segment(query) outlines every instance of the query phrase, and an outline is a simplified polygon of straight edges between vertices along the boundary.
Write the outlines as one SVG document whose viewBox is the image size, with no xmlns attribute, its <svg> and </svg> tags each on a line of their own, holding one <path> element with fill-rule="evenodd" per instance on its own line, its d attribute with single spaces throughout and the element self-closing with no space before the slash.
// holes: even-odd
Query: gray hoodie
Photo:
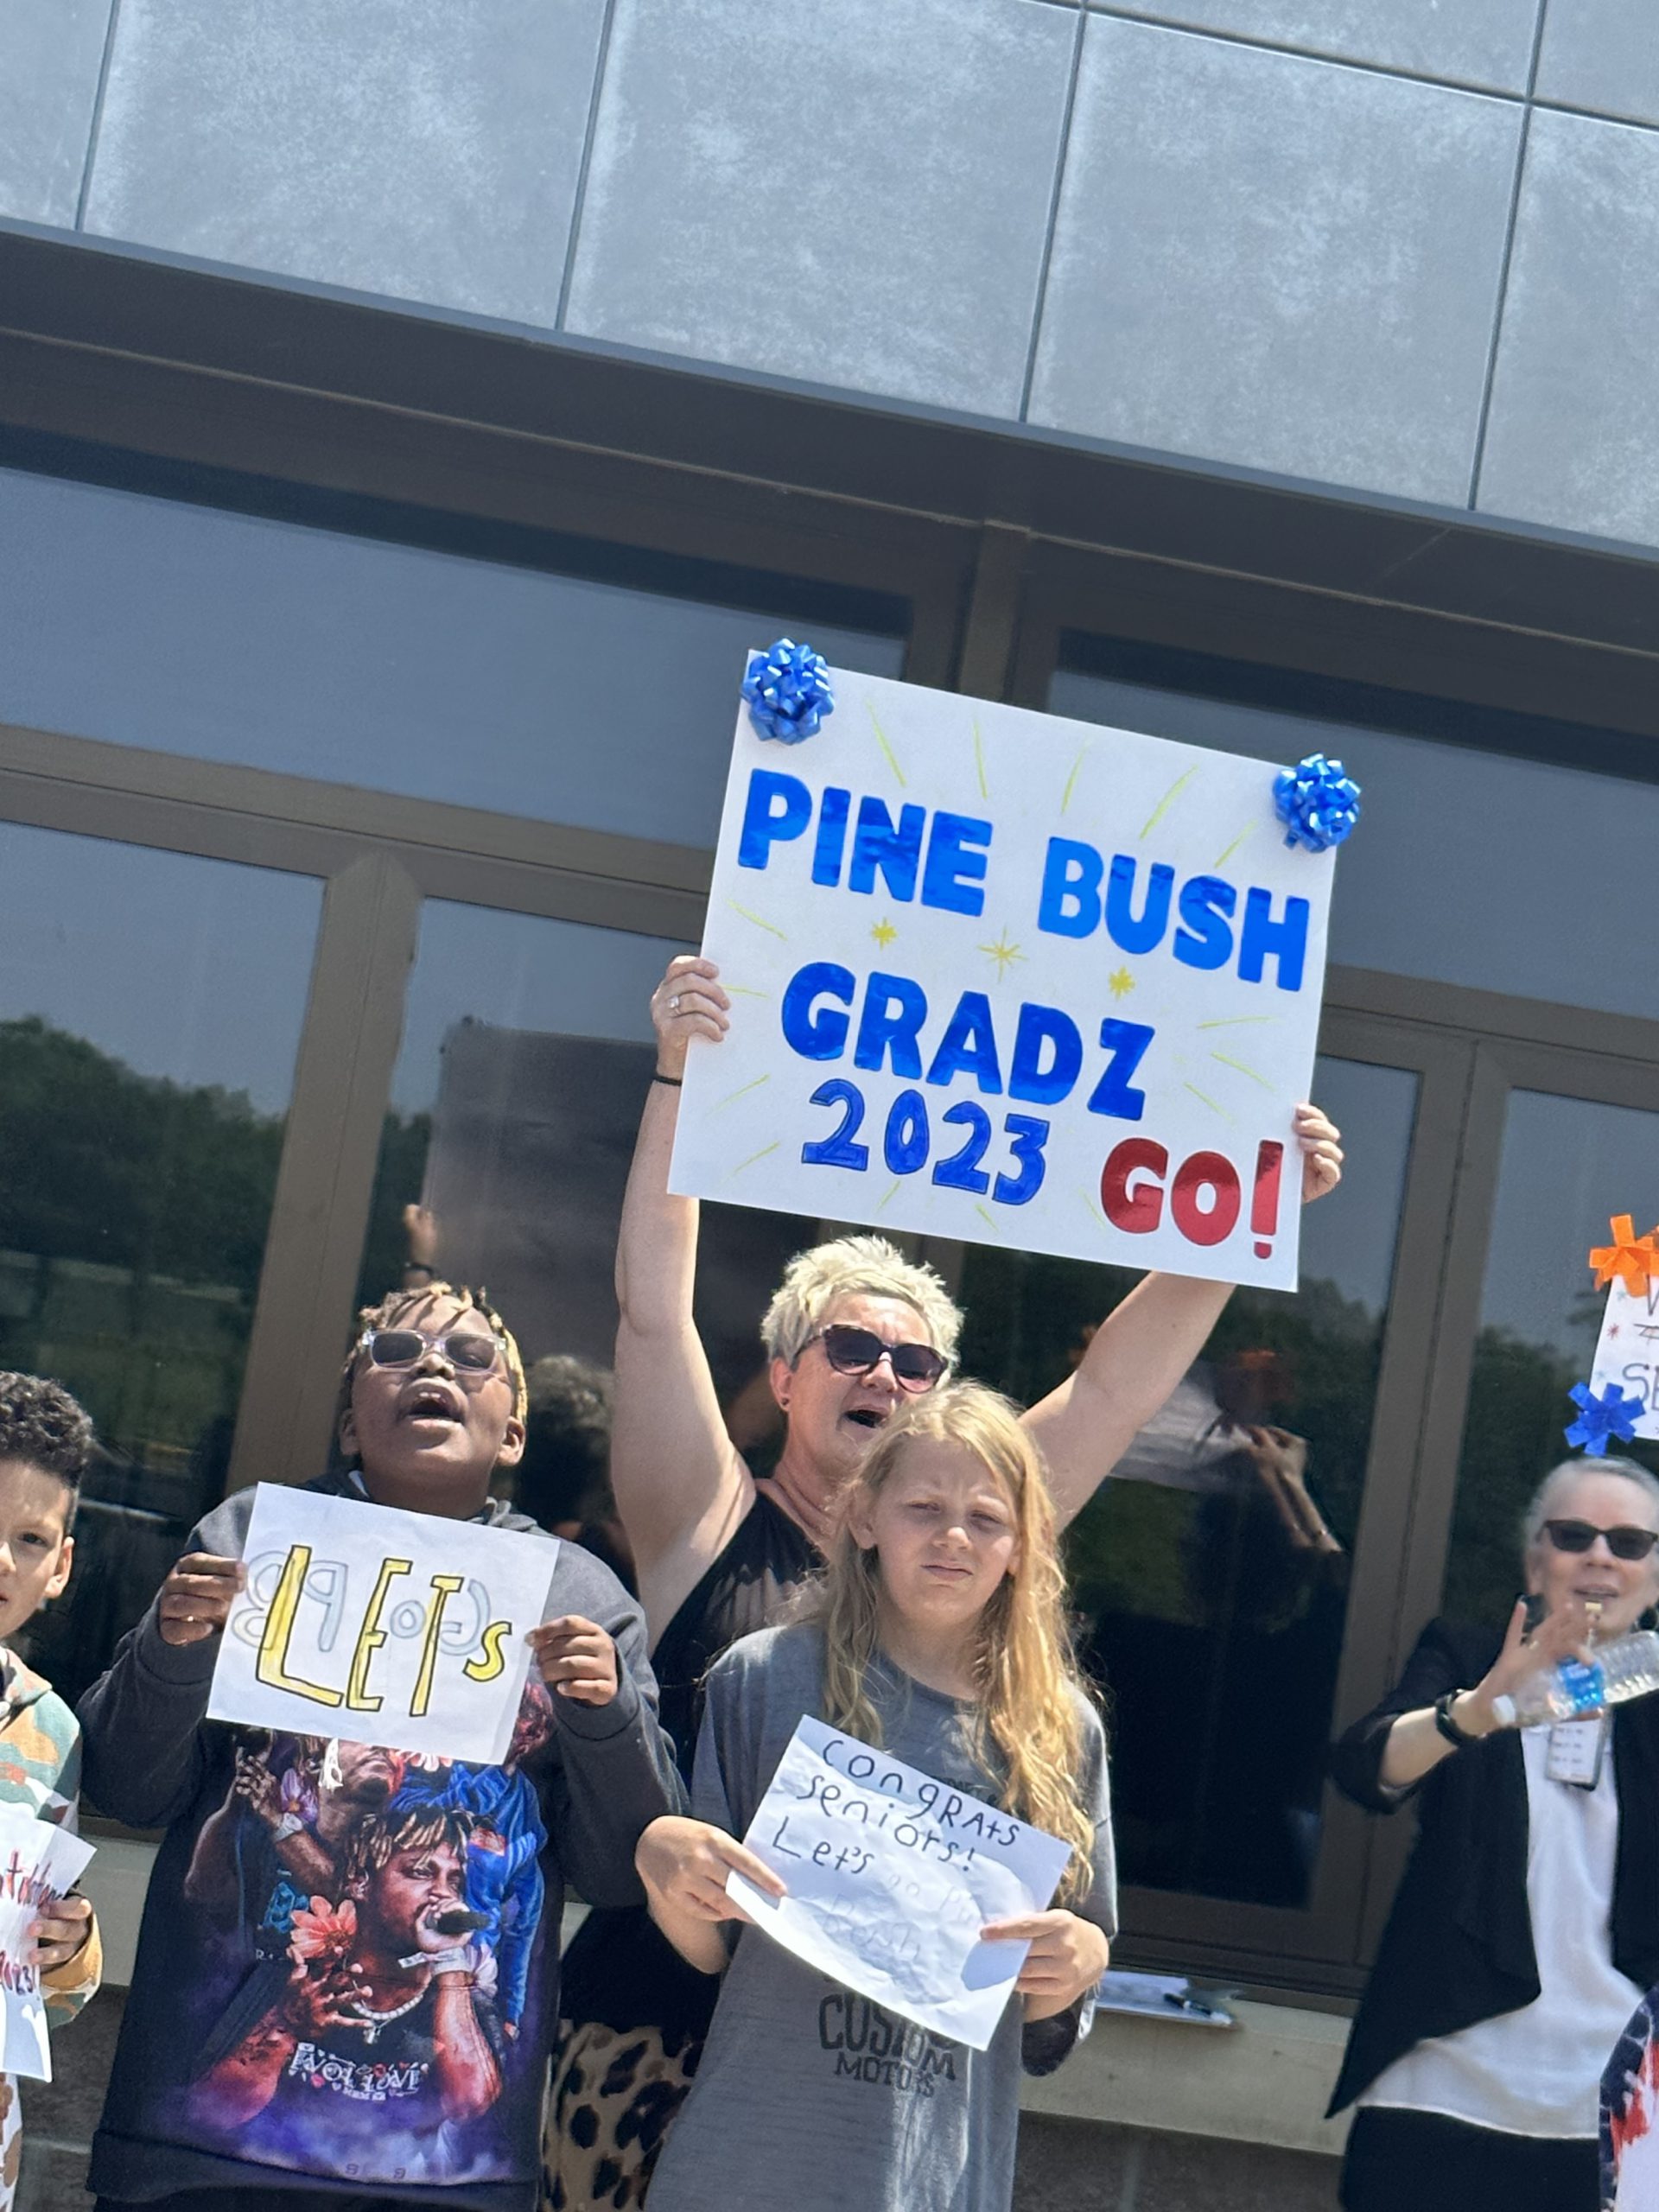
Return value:
<svg viewBox="0 0 1659 2212">
<path fill-rule="evenodd" d="M 633 1847 L 646 1823 L 683 1802 L 669 1739 L 658 1725 L 642 1614 L 608 1569 L 577 1546 L 563 1544 L 554 1571 L 546 1618 L 577 1613 L 599 1622 L 618 1644 L 621 1687 L 604 1708 L 549 1696 L 532 1671 L 513 1749 L 504 1766 L 424 1765 L 397 1755 L 205 1720 L 218 1640 L 169 1646 L 152 1607 L 80 1703 L 86 1793 L 101 1811 L 140 1827 L 164 1827 L 89 2183 L 100 2196 L 139 2202 L 178 2191 L 278 2187 L 315 2196 L 384 2194 L 484 2212 L 529 2212 L 537 2195 L 542 2084 L 557 2009 L 558 1934 L 566 1881 L 594 1905 L 639 1902 Z M 413 1977 L 410 1999 L 376 2011 L 361 1993 L 324 1989 L 329 1950 L 349 1962 L 359 1905 L 372 1887 L 378 1910 L 447 1895 L 471 1916 L 463 1968 Z M 208 1514 L 185 1550 L 240 1557 L 254 1497 L 245 1490 Z M 477 1519 L 511 1530 L 535 1525 L 493 1500 Z M 323 1478 L 310 1488 L 349 1495 L 350 1479 Z"/>
</svg>

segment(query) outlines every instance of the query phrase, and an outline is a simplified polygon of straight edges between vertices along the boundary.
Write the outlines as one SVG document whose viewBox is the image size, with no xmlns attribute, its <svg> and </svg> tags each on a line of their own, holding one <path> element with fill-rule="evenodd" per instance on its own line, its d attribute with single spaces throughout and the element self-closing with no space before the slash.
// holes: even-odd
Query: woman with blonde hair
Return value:
<svg viewBox="0 0 1659 2212">
<path fill-rule="evenodd" d="M 798 1621 L 742 1639 L 714 1668 L 696 1760 L 693 1818 L 660 1818 L 644 1833 L 636 1856 L 655 1919 L 693 1967 L 726 1976 L 697 2076 L 657 2169 L 652 2194 L 671 2212 L 772 2212 L 785 2186 L 792 2212 L 827 2212 L 851 2202 L 905 2212 L 1001 2212 L 1012 2199 L 1020 2066 L 1047 2073 L 1075 2044 L 1088 1995 L 1105 1967 L 1116 1914 L 1104 1735 L 1067 1647 L 1052 1512 L 1039 1457 L 1014 1408 L 983 1386 L 960 1382 L 912 1402 L 887 1426 L 843 1488 L 830 1569 Z M 749 1927 L 724 1888 L 734 1868 L 775 1896 L 785 1885 L 740 1842 L 804 1711 L 1059 1838 L 1072 1847 L 1054 1908 L 987 1924 L 983 1938 L 1030 1946 L 989 2049 L 978 2053 L 857 1999 Z M 876 2067 L 842 2065 L 825 2021 L 849 2021 L 857 2007 L 859 2043 L 893 2059 Z"/>
<path fill-rule="evenodd" d="M 711 1665 L 736 1638 L 778 1620 L 820 1566 L 837 1495 L 895 1411 L 935 1388 L 953 1367 L 963 1317 L 938 1275 L 876 1235 L 845 1236 L 796 1255 L 761 1325 L 770 1391 L 785 1418 L 784 1449 L 769 1477 L 757 1480 L 728 1433 L 693 1315 L 699 1208 L 667 1188 L 682 1077 L 690 1044 L 717 1045 L 728 1026 L 731 1001 L 709 960 L 675 958 L 651 1001 L 658 1052 L 627 1185 L 617 1258 L 619 1310 L 611 1473 L 618 1513 L 630 1541 L 667 1726 L 686 1767 L 698 1735 L 702 1684 Z M 564 1961 L 566 2014 L 550 2107 L 543 2212 L 640 2203 L 658 2150 L 693 2072 L 709 2019 L 709 1984 L 685 1968 L 644 1915 L 593 1914 Z M 1230 1295 L 1228 1285 L 1150 1274 L 1099 1325 L 1076 1370 L 1019 1419 L 1040 1452 L 1061 1525 L 1078 1512 L 1196 1358 Z M 1298 1111 L 1304 1200 L 1322 1196 L 1339 1181 L 1342 1158 L 1337 1129 L 1311 1106 Z"/>
</svg>

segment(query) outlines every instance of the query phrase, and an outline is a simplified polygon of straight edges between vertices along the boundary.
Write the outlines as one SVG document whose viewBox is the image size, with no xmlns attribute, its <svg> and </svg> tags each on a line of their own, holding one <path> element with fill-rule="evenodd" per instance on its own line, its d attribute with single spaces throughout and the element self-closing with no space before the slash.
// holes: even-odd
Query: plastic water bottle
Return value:
<svg viewBox="0 0 1659 2212">
<path fill-rule="evenodd" d="M 1524 1681 L 1511 1696 L 1499 1695 L 1491 1701 L 1500 1726 L 1526 1727 L 1579 1719 L 1659 1689 L 1659 1631 L 1632 1631 L 1594 1649 L 1590 1662 L 1569 1658 Z"/>
</svg>

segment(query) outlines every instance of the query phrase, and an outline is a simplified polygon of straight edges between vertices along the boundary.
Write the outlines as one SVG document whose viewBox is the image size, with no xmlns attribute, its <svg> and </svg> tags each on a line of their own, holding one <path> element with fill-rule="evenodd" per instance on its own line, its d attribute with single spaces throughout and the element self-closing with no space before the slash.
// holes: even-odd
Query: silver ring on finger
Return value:
<svg viewBox="0 0 1659 2212">
<path fill-rule="evenodd" d="M 671 1013 L 677 1013 L 680 1010 L 681 1000 L 678 994 L 671 995 L 669 1001 L 669 1008 Z"/>
</svg>

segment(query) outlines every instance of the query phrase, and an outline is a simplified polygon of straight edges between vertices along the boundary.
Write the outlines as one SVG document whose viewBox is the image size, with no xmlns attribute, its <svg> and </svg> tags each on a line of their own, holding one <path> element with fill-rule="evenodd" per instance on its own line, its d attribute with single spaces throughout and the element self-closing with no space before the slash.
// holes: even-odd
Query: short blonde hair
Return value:
<svg viewBox="0 0 1659 2212">
<path fill-rule="evenodd" d="M 927 1264 L 910 1261 L 887 1239 L 872 1234 L 842 1237 L 800 1252 L 791 1260 L 760 1326 L 767 1355 L 792 1365 L 822 1325 L 823 1314 L 840 1297 L 860 1294 L 895 1299 L 910 1305 L 921 1318 L 930 1344 L 950 1362 L 955 1357 L 963 1317 L 938 1274 Z"/>
</svg>

